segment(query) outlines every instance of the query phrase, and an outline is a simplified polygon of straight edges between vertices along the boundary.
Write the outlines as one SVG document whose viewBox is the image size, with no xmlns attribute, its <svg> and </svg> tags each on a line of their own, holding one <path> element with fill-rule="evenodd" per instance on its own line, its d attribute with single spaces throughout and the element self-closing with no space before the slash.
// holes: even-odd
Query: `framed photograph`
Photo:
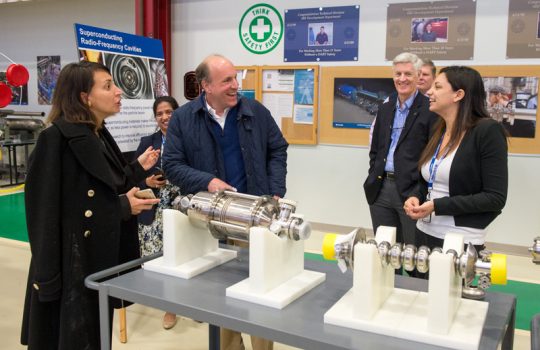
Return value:
<svg viewBox="0 0 540 350">
<path fill-rule="evenodd" d="M 448 42 L 448 29 L 449 17 L 444 17 L 442 18 L 413 18 L 411 22 L 411 43 L 434 43 L 432 42 L 444 43 Z"/>
</svg>

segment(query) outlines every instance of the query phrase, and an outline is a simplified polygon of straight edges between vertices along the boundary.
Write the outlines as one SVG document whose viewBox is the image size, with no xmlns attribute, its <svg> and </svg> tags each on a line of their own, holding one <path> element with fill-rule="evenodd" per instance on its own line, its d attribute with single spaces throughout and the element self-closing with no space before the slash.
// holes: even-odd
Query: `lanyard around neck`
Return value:
<svg viewBox="0 0 540 350">
<path fill-rule="evenodd" d="M 163 168 L 163 154 L 166 140 L 166 136 L 162 133 L 161 137 L 162 139 L 162 143 L 160 151 L 160 166 L 162 170 Z"/>
<path fill-rule="evenodd" d="M 439 152 L 442 142 L 444 138 L 444 130 L 441 136 L 441 137 L 441 138 L 435 151 L 430 163 L 429 170 L 430 174 L 428 182 L 428 190 L 432 190 L 434 184 L 437 171 L 440 164 L 448 154 L 451 147 L 447 146 L 444 153 L 441 157 L 441 158 L 437 160 L 437 156 Z"/>
</svg>

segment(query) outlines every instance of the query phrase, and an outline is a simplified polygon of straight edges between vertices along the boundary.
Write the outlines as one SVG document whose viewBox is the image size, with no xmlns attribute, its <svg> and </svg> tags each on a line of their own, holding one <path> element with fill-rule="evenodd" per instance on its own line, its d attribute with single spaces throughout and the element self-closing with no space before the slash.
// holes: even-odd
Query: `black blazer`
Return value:
<svg viewBox="0 0 540 350">
<path fill-rule="evenodd" d="M 162 133 L 160 130 L 150 135 L 142 137 L 139 145 L 134 155 L 134 161 L 151 145 L 154 149 L 160 149 L 162 146 Z M 138 216 L 138 222 L 145 225 L 150 225 L 153 221 L 155 217 L 156 210 L 156 206 L 153 206 L 151 210 L 146 210 L 141 212 Z M 156 168 L 152 168 L 146 174 L 146 178 L 156 172 Z M 142 189 L 148 188 L 144 179 L 138 186 Z M 161 153 L 156 163 L 155 167 L 161 167 Z M 152 189 L 157 198 L 160 190 L 153 188 L 152 188 Z"/>
<path fill-rule="evenodd" d="M 420 177 L 418 169 L 418 163 L 421 153 L 425 147 L 432 133 L 434 123 L 437 121 L 437 115 L 429 111 L 429 99 L 419 92 L 412 104 L 403 129 L 395 149 L 394 157 L 395 180 L 400 196 L 404 201 L 416 187 Z M 374 203 L 382 186 L 386 158 L 390 147 L 392 127 L 395 115 L 397 95 L 391 95 L 388 102 L 382 104 L 378 111 L 374 128 L 369 156 L 370 164 L 368 176 L 364 183 L 365 194 L 369 205 Z"/>
<path fill-rule="evenodd" d="M 434 200 L 435 214 L 440 215 L 454 215 L 455 225 L 483 229 L 487 227 L 501 212 L 506 202 L 508 183 L 508 165 L 507 161 L 508 149 L 504 128 L 494 120 L 486 118 L 481 120 L 476 126 L 467 132 L 456 151 L 450 170 L 449 181 L 449 197 L 445 197 Z M 427 183 L 422 179 L 420 190 L 416 196 L 423 201 L 427 192 Z"/>
</svg>

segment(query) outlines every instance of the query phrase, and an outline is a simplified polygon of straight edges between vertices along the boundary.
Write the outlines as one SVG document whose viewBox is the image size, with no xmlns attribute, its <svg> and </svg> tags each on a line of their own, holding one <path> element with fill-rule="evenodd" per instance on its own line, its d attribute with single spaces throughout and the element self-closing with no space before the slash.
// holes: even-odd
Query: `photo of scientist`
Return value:
<svg viewBox="0 0 540 350">
<path fill-rule="evenodd" d="M 333 23 L 308 23 L 308 46 L 329 46 L 333 44 Z"/>
<path fill-rule="evenodd" d="M 438 42 L 448 42 L 448 18 L 446 17 L 444 18 L 413 18 L 411 22 L 411 42 L 419 42 L 423 43 Z"/>
</svg>

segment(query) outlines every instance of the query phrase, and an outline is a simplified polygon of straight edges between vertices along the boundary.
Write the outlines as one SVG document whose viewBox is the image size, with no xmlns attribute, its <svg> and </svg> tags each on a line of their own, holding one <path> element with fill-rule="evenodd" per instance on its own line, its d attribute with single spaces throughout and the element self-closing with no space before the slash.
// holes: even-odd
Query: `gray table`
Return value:
<svg viewBox="0 0 540 350">
<path fill-rule="evenodd" d="M 209 341 L 210 349 L 219 349 L 219 326 L 262 337 L 300 348 L 313 350 L 372 349 L 443 349 L 444 343 L 440 347 L 351 329 L 323 323 L 323 314 L 352 287 L 352 273 L 341 274 L 335 264 L 308 260 L 304 263 L 307 269 L 326 273 L 326 281 L 289 305 L 282 310 L 275 309 L 226 297 L 225 292 L 226 288 L 248 277 L 248 257 L 246 251 L 241 251 L 238 258 L 188 280 L 173 277 L 140 269 L 100 283 L 92 282 L 118 270 L 113 269 L 88 277 L 86 283 L 89 287 L 100 291 L 101 330 L 108 330 L 107 296 L 111 296 L 171 312 L 214 325 L 210 327 Z M 486 299 L 490 304 L 480 343 L 480 349 L 495 349 L 502 343 L 502 349 L 512 349 L 514 329 L 516 300 L 514 296 L 500 293 L 488 293 Z M 396 276 L 396 287 L 427 291 L 427 281 L 411 278 Z M 110 348 L 109 331 L 102 332 L 102 349 L 106 350 Z M 126 269 L 131 264 L 126 264 L 119 269 Z"/>
<path fill-rule="evenodd" d="M 531 350 L 540 350 L 540 314 L 537 314 L 532 318 L 531 323 L 531 334 L 530 332 L 531 340 Z"/>
</svg>

